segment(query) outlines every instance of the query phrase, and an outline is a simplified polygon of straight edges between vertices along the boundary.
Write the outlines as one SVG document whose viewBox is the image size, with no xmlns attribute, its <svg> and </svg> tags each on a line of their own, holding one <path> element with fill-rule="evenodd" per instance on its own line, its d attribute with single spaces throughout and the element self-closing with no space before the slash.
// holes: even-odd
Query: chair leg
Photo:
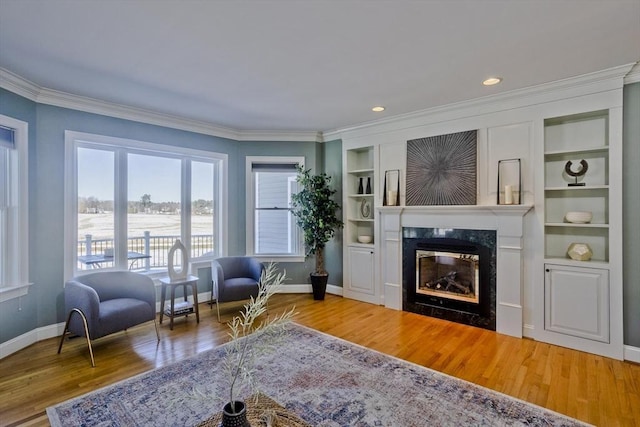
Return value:
<svg viewBox="0 0 640 427">
<path fill-rule="evenodd" d="M 219 323 L 221 323 L 220 317 L 219 304 L 217 297 L 215 301 L 217 312 L 217 318 Z"/>
<path fill-rule="evenodd" d="M 69 313 L 65 326 L 61 339 L 58 350 L 58 354 L 60 354 L 64 340 L 66 336 L 71 318 L 74 312 L 78 313 L 82 319 L 86 338 L 90 354 L 91 362 L 92 367 L 95 367 L 95 362 L 88 328 L 88 324 L 85 316 L 83 312 L 79 309 L 73 308 Z"/>
<path fill-rule="evenodd" d="M 159 333 L 158 324 L 154 316 L 154 324 L 157 337 L 157 341 L 160 342 L 160 337 Z"/>
</svg>

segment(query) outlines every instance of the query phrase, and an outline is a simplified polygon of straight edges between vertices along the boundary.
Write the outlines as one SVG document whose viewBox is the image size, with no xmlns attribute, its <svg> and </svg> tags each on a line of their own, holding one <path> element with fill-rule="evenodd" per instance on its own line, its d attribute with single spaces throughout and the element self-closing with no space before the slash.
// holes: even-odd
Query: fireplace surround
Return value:
<svg viewBox="0 0 640 427">
<path fill-rule="evenodd" d="M 403 298 L 402 306 L 404 311 L 416 313 L 492 330 L 496 330 L 496 232 L 491 230 L 445 229 L 406 227 L 402 230 L 403 264 L 402 270 Z"/>
<path fill-rule="evenodd" d="M 523 218 L 532 207 L 531 205 L 474 205 L 470 206 L 416 206 L 378 207 L 381 231 L 379 240 L 382 284 L 384 306 L 398 310 L 403 310 L 403 228 L 457 229 L 464 230 L 487 230 L 495 232 L 495 275 L 496 279 L 495 300 L 495 328 L 497 332 L 517 337 L 522 337 L 523 327 Z"/>
</svg>

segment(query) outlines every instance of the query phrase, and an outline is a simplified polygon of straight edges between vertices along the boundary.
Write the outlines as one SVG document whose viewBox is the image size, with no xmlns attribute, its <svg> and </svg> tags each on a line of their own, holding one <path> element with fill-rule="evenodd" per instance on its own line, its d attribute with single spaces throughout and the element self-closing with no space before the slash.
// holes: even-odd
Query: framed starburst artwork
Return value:
<svg viewBox="0 0 640 427">
<path fill-rule="evenodd" d="M 477 200 L 477 130 L 469 131 L 431 137 L 421 138 L 407 141 L 407 150 L 406 205 L 411 206 L 442 205 L 475 205 Z"/>
</svg>

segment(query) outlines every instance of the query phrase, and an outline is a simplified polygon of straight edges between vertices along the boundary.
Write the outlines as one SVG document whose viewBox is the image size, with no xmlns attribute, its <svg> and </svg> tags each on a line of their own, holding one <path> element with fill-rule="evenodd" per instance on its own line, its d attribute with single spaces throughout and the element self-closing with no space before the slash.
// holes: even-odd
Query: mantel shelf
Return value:
<svg viewBox="0 0 640 427">
<path fill-rule="evenodd" d="M 496 215 L 516 215 L 523 216 L 534 207 L 531 205 L 445 205 L 439 205 L 437 206 L 379 206 L 375 208 L 381 212 L 398 212 L 434 214 L 480 215 L 485 215 L 489 213 Z"/>
</svg>

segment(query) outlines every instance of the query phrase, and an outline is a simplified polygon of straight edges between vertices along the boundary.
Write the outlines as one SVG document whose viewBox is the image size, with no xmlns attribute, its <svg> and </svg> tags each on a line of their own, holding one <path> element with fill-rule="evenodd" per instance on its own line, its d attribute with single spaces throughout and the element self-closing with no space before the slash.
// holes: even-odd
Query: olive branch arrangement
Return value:
<svg viewBox="0 0 640 427">
<path fill-rule="evenodd" d="M 253 392 L 258 389 L 253 377 L 255 370 L 254 361 L 259 355 L 274 351 L 277 346 L 279 338 L 283 336 L 287 325 L 295 314 L 295 307 L 276 316 L 266 318 L 256 325 L 259 317 L 267 312 L 268 299 L 280 289 L 286 277 L 286 271 L 278 272 L 274 263 L 270 263 L 262 272 L 258 286 L 258 295 L 247 303 L 239 315 L 234 317 L 229 324 L 231 340 L 226 349 L 226 357 L 224 363 L 224 369 L 229 388 L 229 395 L 232 412 L 236 414 L 236 388 L 244 388 Z"/>
</svg>

